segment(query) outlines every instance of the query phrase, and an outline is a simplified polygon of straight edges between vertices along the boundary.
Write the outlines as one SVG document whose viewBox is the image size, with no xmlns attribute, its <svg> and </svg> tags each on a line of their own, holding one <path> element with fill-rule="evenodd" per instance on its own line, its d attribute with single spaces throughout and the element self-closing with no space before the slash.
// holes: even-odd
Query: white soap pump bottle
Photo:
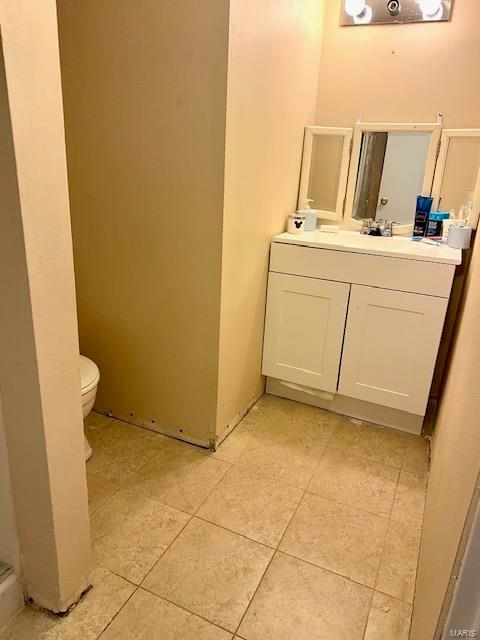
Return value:
<svg viewBox="0 0 480 640">
<path fill-rule="evenodd" d="M 307 199 L 306 203 L 306 207 L 297 211 L 297 213 L 305 215 L 305 226 L 304 231 L 308 232 L 309 231 L 315 231 L 317 223 L 317 215 L 315 211 L 311 209 L 310 204 L 314 199 Z"/>
</svg>

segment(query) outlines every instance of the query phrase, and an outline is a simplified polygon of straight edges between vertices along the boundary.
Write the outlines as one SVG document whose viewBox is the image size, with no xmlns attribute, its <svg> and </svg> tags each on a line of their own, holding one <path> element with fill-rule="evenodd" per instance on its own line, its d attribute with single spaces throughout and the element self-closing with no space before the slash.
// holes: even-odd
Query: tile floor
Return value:
<svg viewBox="0 0 480 640">
<path fill-rule="evenodd" d="M 2 640 L 233 640 L 408 640 L 428 465 L 428 443 L 421 438 L 353 421 L 311 407 L 265 395 L 214 454 L 94 413 L 87 418 L 87 434 L 95 454 L 87 466 L 95 564 L 94 587 L 65 619 L 26 607 L 0 636 Z"/>
</svg>

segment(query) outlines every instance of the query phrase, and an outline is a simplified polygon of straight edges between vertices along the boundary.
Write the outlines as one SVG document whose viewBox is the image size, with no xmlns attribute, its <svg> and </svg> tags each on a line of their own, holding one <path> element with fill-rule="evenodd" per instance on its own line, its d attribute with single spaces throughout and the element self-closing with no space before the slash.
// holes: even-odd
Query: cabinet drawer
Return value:
<svg viewBox="0 0 480 640">
<path fill-rule="evenodd" d="M 339 385 L 339 394 L 419 415 L 424 415 L 427 403 L 448 301 L 442 298 L 354 285 L 351 290 L 344 344 Z"/>
<path fill-rule="evenodd" d="M 289 275 L 270 273 L 269 277 L 263 363 L 263 374 L 332 393 L 336 392 L 350 286 L 347 284 Z"/>
<path fill-rule="evenodd" d="M 279 273 L 294 274 L 314 278 L 365 285 L 446 298 L 449 297 L 456 266 L 452 265 L 406 259 L 313 248 L 274 242 L 271 249 L 270 271 Z"/>
</svg>

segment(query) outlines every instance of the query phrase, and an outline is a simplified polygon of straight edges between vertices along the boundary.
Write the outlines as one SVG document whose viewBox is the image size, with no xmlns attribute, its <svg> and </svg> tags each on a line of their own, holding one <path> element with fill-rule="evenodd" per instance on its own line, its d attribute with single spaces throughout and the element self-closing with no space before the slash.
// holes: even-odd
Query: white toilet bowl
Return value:
<svg viewBox="0 0 480 640">
<path fill-rule="evenodd" d="M 98 367 L 94 362 L 81 354 L 80 359 L 81 395 L 82 399 L 83 417 L 85 418 L 90 412 L 94 405 L 100 374 Z M 87 461 L 92 455 L 92 450 L 85 436 L 85 457 Z"/>
</svg>

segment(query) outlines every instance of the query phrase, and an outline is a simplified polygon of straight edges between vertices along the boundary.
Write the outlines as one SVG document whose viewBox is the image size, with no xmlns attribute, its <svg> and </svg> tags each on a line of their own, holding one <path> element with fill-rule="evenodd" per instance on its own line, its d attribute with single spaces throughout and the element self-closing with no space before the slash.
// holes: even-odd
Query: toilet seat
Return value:
<svg viewBox="0 0 480 640">
<path fill-rule="evenodd" d="M 98 385 L 100 374 L 98 367 L 92 360 L 84 356 L 80 355 L 80 366 L 81 388 L 82 397 L 87 394 Z"/>
</svg>

